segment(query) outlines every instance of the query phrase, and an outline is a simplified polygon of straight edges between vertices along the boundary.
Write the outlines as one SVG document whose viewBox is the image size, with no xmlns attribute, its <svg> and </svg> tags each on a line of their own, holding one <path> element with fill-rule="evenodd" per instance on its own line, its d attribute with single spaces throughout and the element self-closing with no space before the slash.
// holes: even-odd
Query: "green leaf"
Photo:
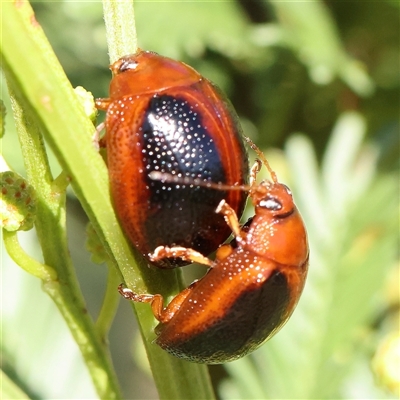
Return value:
<svg viewBox="0 0 400 400">
<path fill-rule="evenodd" d="M 375 86 L 361 63 L 350 58 L 343 47 L 338 34 L 337 29 L 328 9 L 323 2 L 316 0 L 306 2 L 299 0 L 289 2 L 281 1 L 270 3 L 274 8 L 282 29 L 283 39 L 298 55 L 299 59 L 303 61 L 308 67 L 311 79 L 318 84 L 328 84 L 337 76 L 344 80 L 348 86 L 361 96 L 371 95 Z"/>
<path fill-rule="evenodd" d="M 212 48 L 229 57 L 242 57 L 249 49 L 249 43 L 245 34 L 246 30 L 246 21 L 243 17 L 237 4 L 229 1 L 204 2 L 198 0 L 187 2 L 173 2 L 164 0 L 162 1 L 154 1 L 136 2 L 135 7 L 139 37 L 139 47 L 152 50 L 179 59 L 185 52 L 192 56 L 203 53 L 206 47 Z M 179 24 L 175 22 L 179 15 Z"/>
</svg>

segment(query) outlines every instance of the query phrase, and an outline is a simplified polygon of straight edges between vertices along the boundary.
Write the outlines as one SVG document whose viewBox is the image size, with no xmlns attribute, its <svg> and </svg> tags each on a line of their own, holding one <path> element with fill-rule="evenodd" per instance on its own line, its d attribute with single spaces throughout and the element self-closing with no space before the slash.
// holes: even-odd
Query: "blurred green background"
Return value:
<svg viewBox="0 0 400 400">
<path fill-rule="evenodd" d="M 390 345 L 399 347 L 398 233 L 399 229 L 399 69 L 399 1 L 346 1 L 280 2 L 238 1 L 135 2 L 139 47 L 187 62 L 225 91 L 239 114 L 245 131 L 267 155 L 279 178 L 293 189 L 295 199 L 308 227 L 311 251 L 310 273 L 304 294 L 293 317 L 281 332 L 252 356 L 227 365 L 210 367 L 216 391 L 221 399 L 399 398 L 399 360 L 393 361 L 393 352 L 384 351 Z M 3 369 L 33 398 L 97 398 L 79 353 L 56 309 L 41 290 L 39 282 L 18 269 L 2 251 L 2 337 Z M 101 2 L 56 1 L 31 3 L 37 16 L 73 86 L 83 86 L 97 97 L 107 97 L 110 75 Z M 122 302 L 110 336 L 112 356 L 126 399 L 157 399 L 131 309 L 126 302 Z M 92 264 L 84 245 L 87 219 L 72 192 L 68 202 L 68 226 L 71 252 L 90 314 L 96 317 L 101 305 L 107 275 L 105 267 Z M 3 81 L 2 96 L 7 107 L 6 135 L 2 141 L 3 156 L 12 168 L 25 175 L 13 123 L 6 87 Z M 20 235 L 28 252 L 40 259 L 41 253 L 33 232 Z"/>
</svg>

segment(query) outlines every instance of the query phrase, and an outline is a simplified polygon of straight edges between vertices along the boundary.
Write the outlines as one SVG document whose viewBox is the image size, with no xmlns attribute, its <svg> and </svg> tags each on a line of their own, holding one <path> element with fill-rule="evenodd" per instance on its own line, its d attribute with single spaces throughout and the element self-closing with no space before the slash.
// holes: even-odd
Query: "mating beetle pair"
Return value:
<svg viewBox="0 0 400 400">
<path fill-rule="evenodd" d="M 126 298 L 138 302 L 149 302 L 158 321 L 156 344 L 176 356 L 199 363 L 221 363 L 239 358 L 254 350 L 278 331 L 292 314 L 303 289 L 308 267 L 308 245 L 305 227 L 288 188 L 279 182 L 260 151 L 251 144 L 270 172 L 272 180 L 256 184 L 256 176 L 262 164 L 258 161 L 250 172 L 250 181 L 247 185 L 248 168 L 246 152 L 241 141 L 241 130 L 235 113 L 218 89 L 187 65 L 149 52 L 140 52 L 118 60 L 111 68 L 114 75 L 110 89 L 111 99 L 99 99 L 96 104 L 99 109 L 107 110 L 106 129 L 106 142 L 111 191 L 116 210 L 127 235 L 140 252 L 155 265 L 168 268 L 195 262 L 206 265 L 209 269 L 205 276 L 182 291 L 164 308 L 162 295 L 136 294 L 120 285 L 120 293 Z M 244 206 L 247 191 L 255 208 L 255 216 L 242 228 L 238 221 Z M 215 250 L 231 232 L 235 235 L 235 245 L 221 245 L 213 262 L 204 256 Z"/>
</svg>

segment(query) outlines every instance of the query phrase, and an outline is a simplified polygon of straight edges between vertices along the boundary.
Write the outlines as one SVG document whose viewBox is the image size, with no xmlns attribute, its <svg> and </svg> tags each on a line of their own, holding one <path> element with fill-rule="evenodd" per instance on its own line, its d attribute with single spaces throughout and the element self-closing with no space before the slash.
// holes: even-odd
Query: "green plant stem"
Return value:
<svg viewBox="0 0 400 400">
<path fill-rule="evenodd" d="M 85 114 L 42 31 L 34 21 L 32 10 L 26 2 L 16 7 L 16 3 L 4 2 L 2 6 L 3 14 L 8 17 L 3 19 L 3 39 L 0 43 L 4 69 L 10 86 L 13 88 L 25 110 L 29 110 L 52 148 L 63 169 L 69 176 L 73 190 L 80 201 L 114 265 L 118 267 L 127 286 L 139 293 L 160 293 L 167 298 L 178 291 L 180 286 L 178 277 L 179 273 L 175 271 L 156 271 L 147 267 L 142 258 L 132 253 L 116 218 L 111 202 L 106 168 L 102 159 L 94 147 L 91 138 L 93 134 L 93 125 Z M 155 321 L 150 308 L 145 304 L 134 305 L 156 384 L 161 399 L 208 399 L 214 397 L 206 366 L 189 363 L 171 356 L 153 343 Z M 45 258 L 46 264 L 56 265 L 50 262 Z M 112 398 L 102 394 L 101 398 Z"/>
<path fill-rule="evenodd" d="M 107 36 L 107 41 L 109 52 L 110 62 L 113 63 L 121 57 L 125 55 L 135 53 L 138 47 L 133 4 L 132 0 L 122 0 L 118 1 L 112 0 L 103 0 L 104 17 Z"/>
<path fill-rule="evenodd" d="M 11 54 L 21 61 L 23 55 L 12 51 L 13 42 L 4 39 L 9 45 L 1 48 L 2 53 L 3 67 L 9 88 L 18 133 L 27 173 L 30 182 L 35 188 L 37 199 L 37 216 L 35 224 L 45 263 L 55 268 L 57 272 L 57 280 L 44 280 L 43 288 L 51 297 L 60 311 L 81 351 L 100 398 L 117 399 L 121 396 L 108 352 L 98 335 L 94 324 L 87 312 L 72 265 L 67 246 L 65 220 L 65 190 L 68 180 L 64 176 L 53 182 L 42 135 L 38 126 L 37 110 L 42 107 L 52 114 L 53 106 L 49 97 L 45 94 L 46 90 L 45 76 L 49 66 L 35 77 L 26 73 L 25 78 L 29 79 L 40 101 L 35 103 L 26 99 L 24 88 L 30 84 L 21 79 L 24 73 L 15 68 Z M 34 65 L 36 56 L 45 57 L 48 62 L 54 61 L 54 55 L 44 49 L 47 43 L 40 29 L 34 23 L 33 13 L 27 2 L 17 6 L 13 3 L 2 3 L 2 8 L 7 18 L 3 18 L 12 24 L 6 29 L 12 37 L 20 36 L 12 33 L 14 29 L 25 39 L 25 44 L 18 44 L 24 47 L 27 45 L 35 56 L 31 57 L 30 51 L 26 55 Z M 36 85 L 42 86 L 39 90 Z"/>
<path fill-rule="evenodd" d="M 28 395 L 22 391 L 22 389 L 15 383 L 7 375 L 4 371 L 0 370 L 0 383 L 1 381 L 0 390 L 0 398 L 3 399 L 11 399 L 28 400 L 30 399 Z"/>
<path fill-rule="evenodd" d="M 69 179 L 65 171 L 62 171 L 52 182 L 52 191 L 55 193 L 64 193 L 67 188 L 69 184 Z"/>
<path fill-rule="evenodd" d="M 96 324 L 97 330 L 101 338 L 105 341 L 107 337 L 108 333 L 118 307 L 120 296 L 116 289 L 120 282 L 120 277 L 116 270 L 114 266 L 108 265 L 109 273 L 107 283 L 106 293 L 103 302 Z"/>
<path fill-rule="evenodd" d="M 153 330 L 154 326 L 154 317 L 148 314 L 146 309 L 140 304 L 135 306 L 141 331 L 155 382 L 161 399 L 193 399 L 197 398 L 206 399 L 214 398 L 213 391 L 207 368 L 203 365 L 189 363 L 167 355 L 155 347 L 152 343 L 154 336 Z M 132 0 L 117 2 L 110 0 L 103 0 L 104 15 L 107 33 L 110 58 L 112 62 L 123 56 L 137 51 L 137 43 Z M 156 283 L 160 276 L 172 275 L 170 270 L 152 274 L 151 280 Z M 152 285 L 150 293 L 163 293 L 160 289 L 165 291 L 165 286 Z M 178 287 L 182 285 L 178 275 Z M 173 290 L 178 290 L 176 284 Z"/>
<path fill-rule="evenodd" d="M 47 265 L 41 263 L 29 256 L 20 245 L 18 239 L 18 235 L 16 231 L 12 232 L 3 229 L 3 240 L 7 251 L 10 256 L 16 264 L 17 264 L 27 272 L 36 277 L 44 281 L 51 281 L 57 279 L 57 272 L 52 268 Z"/>
<path fill-rule="evenodd" d="M 85 309 L 85 303 L 78 284 L 69 254 L 67 246 L 65 213 L 66 185 L 61 183 L 67 181 L 63 179 L 56 184 L 52 180 L 44 145 L 43 140 L 34 120 L 29 117 L 30 113 L 22 108 L 18 100 L 13 94 L 13 90 L 10 90 L 15 118 L 28 178 L 30 182 L 35 188 L 37 199 L 36 229 L 46 264 L 54 266 L 57 271 L 57 280 L 43 280 L 43 288 L 50 296 L 57 306 L 70 329 L 83 355 L 96 388 L 101 398 L 117 399 L 121 397 L 116 379 L 108 352 L 97 332 L 92 320 Z M 24 268 L 21 251 L 16 262 Z M 8 235 L 4 236 L 7 244 Z"/>
</svg>

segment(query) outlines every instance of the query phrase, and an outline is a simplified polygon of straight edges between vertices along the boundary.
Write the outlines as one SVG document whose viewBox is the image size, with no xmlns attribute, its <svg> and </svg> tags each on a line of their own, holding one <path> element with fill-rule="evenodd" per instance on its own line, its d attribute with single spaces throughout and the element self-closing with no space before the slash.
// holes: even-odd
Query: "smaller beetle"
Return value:
<svg viewBox="0 0 400 400">
<path fill-rule="evenodd" d="M 120 285 L 119 290 L 122 296 L 136 302 L 151 303 L 153 314 L 160 323 L 156 328 L 157 337 L 155 343 L 173 355 L 197 363 L 217 364 L 237 359 L 253 351 L 280 330 L 290 317 L 301 295 L 307 274 L 309 253 L 306 229 L 288 188 L 277 181 L 276 175 L 259 149 L 247 139 L 251 146 L 258 154 L 271 174 L 272 182 L 266 181 L 256 184 L 255 179 L 262 164 L 258 161 L 251 170 L 250 186 L 230 187 L 231 190 L 248 190 L 255 208 L 255 216 L 241 229 L 235 211 L 223 199 L 215 212 L 222 214 L 235 237 L 235 245 L 222 245 L 217 252 L 215 261 L 211 261 L 195 250 L 182 247 L 159 247 L 149 257 L 156 261 L 165 257 L 176 257 L 206 265 L 210 268 L 205 276 L 182 291 L 164 309 L 162 295 L 137 294 Z M 154 173 L 151 178 L 179 182 L 177 178 L 164 174 Z M 216 187 L 221 186 L 197 181 L 193 184 Z M 230 190 L 223 185 L 222 190 Z"/>
</svg>

